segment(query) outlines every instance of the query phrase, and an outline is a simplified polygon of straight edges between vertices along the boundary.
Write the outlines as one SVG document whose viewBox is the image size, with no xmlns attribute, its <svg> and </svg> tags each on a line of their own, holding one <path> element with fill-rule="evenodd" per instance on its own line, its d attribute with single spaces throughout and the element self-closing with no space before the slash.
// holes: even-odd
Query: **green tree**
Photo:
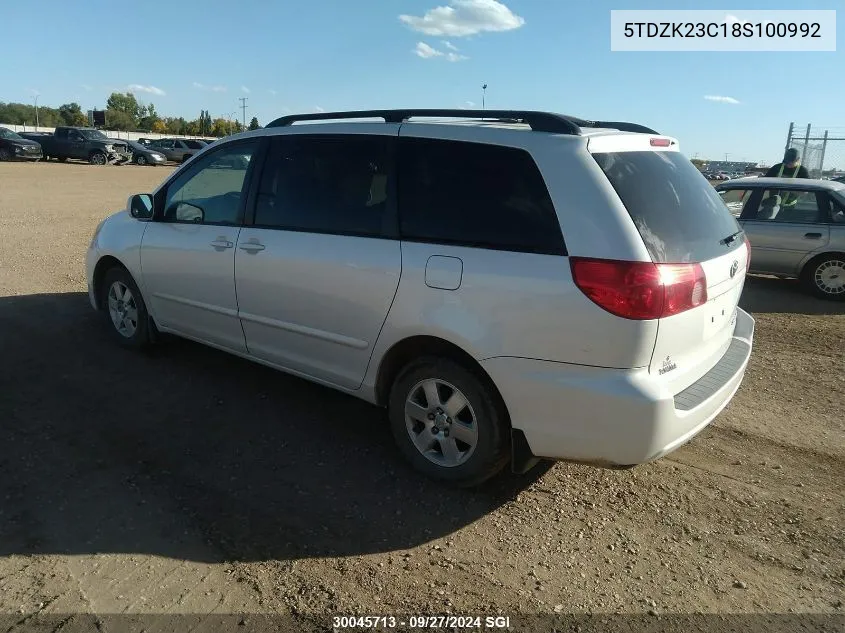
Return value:
<svg viewBox="0 0 845 633">
<path fill-rule="evenodd" d="M 140 105 L 139 110 L 138 128 L 147 131 L 151 131 L 160 118 L 155 109 L 155 105 L 151 103 L 147 105 Z"/>
<path fill-rule="evenodd" d="M 218 118 L 213 120 L 212 125 L 211 131 L 211 135 L 217 137 L 222 137 L 228 135 L 231 131 L 232 127 L 231 122 L 223 118 Z"/>
<path fill-rule="evenodd" d="M 133 120 L 133 128 L 137 123 L 141 113 L 141 107 L 135 97 L 130 91 L 126 93 L 112 93 L 107 101 L 107 110 L 122 112 L 127 115 Z"/>
<path fill-rule="evenodd" d="M 58 114 L 61 119 L 63 124 L 67 126 L 83 126 L 87 124 L 88 120 L 87 116 L 83 113 L 79 104 L 75 102 L 61 105 L 58 109 Z"/>
<path fill-rule="evenodd" d="M 248 127 L 249 130 L 256 130 L 260 128 L 260 125 L 258 120 L 257 117 L 252 117 Z"/>
<path fill-rule="evenodd" d="M 136 122 L 133 117 L 124 111 L 118 110 L 108 109 L 105 116 L 106 128 L 114 130 L 129 131 L 136 129 Z"/>
</svg>

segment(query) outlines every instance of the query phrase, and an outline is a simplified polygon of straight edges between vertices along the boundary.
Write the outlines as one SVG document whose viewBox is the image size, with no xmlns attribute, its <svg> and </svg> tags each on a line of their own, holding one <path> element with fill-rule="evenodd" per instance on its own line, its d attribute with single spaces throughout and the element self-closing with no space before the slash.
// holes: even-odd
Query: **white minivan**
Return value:
<svg viewBox="0 0 845 633">
<path fill-rule="evenodd" d="M 521 473 L 542 457 L 621 468 L 653 460 L 683 445 L 712 421 L 739 388 L 751 352 L 754 320 L 738 307 L 750 251 L 740 226 L 712 187 L 680 151 L 676 140 L 637 124 L 593 121 L 536 111 L 382 110 L 285 116 L 263 128 L 224 139 L 200 151 L 150 194 L 132 195 L 126 208 L 99 224 L 86 257 L 90 299 L 121 344 L 142 348 L 163 332 L 185 337 L 357 396 L 384 408 L 399 449 L 415 467 L 434 478 L 462 485 L 479 484 L 509 463 Z"/>
</svg>

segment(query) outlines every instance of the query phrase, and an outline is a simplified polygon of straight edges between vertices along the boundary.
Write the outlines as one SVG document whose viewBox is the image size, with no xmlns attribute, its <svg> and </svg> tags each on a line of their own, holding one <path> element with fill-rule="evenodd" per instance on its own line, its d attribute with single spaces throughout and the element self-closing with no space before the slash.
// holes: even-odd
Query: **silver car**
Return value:
<svg viewBox="0 0 845 633">
<path fill-rule="evenodd" d="M 151 149 L 164 155 L 168 161 L 177 162 L 181 163 L 185 162 L 195 154 L 207 146 L 201 141 L 193 139 L 174 139 L 159 139 L 151 142 L 148 147 Z"/>
<path fill-rule="evenodd" d="M 718 185 L 716 189 L 733 214 L 738 218 L 751 244 L 751 260 L 750 271 L 800 279 L 808 290 L 824 299 L 845 300 L 845 183 L 821 180 L 761 177 L 756 179 L 732 181 Z"/>
<path fill-rule="evenodd" d="M 739 307 L 749 251 L 741 229 L 716 192 L 678 148 L 678 141 L 637 124 L 585 121 L 545 112 L 445 110 L 391 110 L 285 116 L 264 128 L 220 140 L 168 177 L 153 193 L 131 196 L 126 207 L 98 225 L 86 257 L 90 301 L 120 345 L 136 348 L 151 344 L 159 331 L 179 335 L 347 393 L 387 409 L 388 427 L 408 462 L 431 477 L 463 485 L 479 484 L 509 463 L 520 473 L 541 458 L 572 460 L 606 466 L 631 466 L 661 457 L 692 439 L 720 413 L 740 386 L 752 348 L 754 320 Z M 376 432 L 380 414 L 373 420 L 347 420 L 365 434 Z"/>
</svg>

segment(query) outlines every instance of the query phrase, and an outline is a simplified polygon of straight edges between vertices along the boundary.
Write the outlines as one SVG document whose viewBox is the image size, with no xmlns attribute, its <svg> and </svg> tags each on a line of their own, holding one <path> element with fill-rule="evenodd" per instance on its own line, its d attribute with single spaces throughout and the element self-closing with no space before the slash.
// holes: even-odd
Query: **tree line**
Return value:
<svg viewBox="0 0 845 633">
<path fill-rule="evenodd" d="M 238 121 L 211 117 L 207 110 L 202 110 L 199 117 L 193 120 L 188 120 L 183 117 L 161 117 L 152 103 L 146 104 L 139 102 L 132 92 L 121 93 L 115 92 L 108 98 L 105 113 L 105 129 L 123 131 L 150 132 L 164 134 L 220 137 L 243 131 L 245 127 Z M 55 108 L 44 106 L 38 106 L 38 125 L 45 127 L 70 126 L 88 126 L 88 117 L 78 103 L 72 102 Z M 0 123 L 15 125 L 36 125 L 36 111 L 34 105 L 30 104 L 0 102 Z M 247 128 L 251 130 L 258 129 L 260 125 L 257 118 L 253 116 Z"/>
</svg>

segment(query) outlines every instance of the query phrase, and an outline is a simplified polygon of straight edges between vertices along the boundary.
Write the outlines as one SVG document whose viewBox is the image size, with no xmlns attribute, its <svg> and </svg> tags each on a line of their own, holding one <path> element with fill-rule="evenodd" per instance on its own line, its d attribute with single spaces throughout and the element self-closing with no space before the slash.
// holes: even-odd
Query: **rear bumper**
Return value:
<svg viewBox="0 0 845 633">
<path fill-rule="evenodd" d="M 714 367 L 694 384 L 678 394 L 669 393 L 664 385 L 653 379 L 646 368 L 631 370 L 606 369 L 527 359 L 498 357 L 481 362 L 501 392 L 509 411 L 513 427 L 522 431 L 532 452 L 536 457 L 577 461 L 607 466 L 630 466 L 660 458 L 686 443 L 705 428 L 727 405 L 741 384 L 752 349 L 754 326 L 753 317 L 737 308 L 737 319 L 730 346 Z"/>
</svg>

